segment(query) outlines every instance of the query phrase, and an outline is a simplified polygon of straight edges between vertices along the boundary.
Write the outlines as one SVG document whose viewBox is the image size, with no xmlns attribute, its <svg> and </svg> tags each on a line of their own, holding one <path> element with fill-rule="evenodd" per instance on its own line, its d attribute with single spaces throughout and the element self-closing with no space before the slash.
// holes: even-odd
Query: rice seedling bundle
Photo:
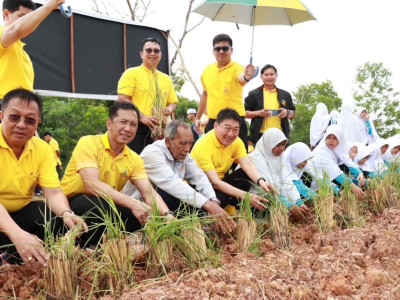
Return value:
<svg viewBox="0 0 400 300">
<path fill-rule="evenodd" d="M 350 186 L 350 182 L 345 180 L 343 192 L 340 200 L 343 210 L 344 214 L 349 221 L 351 225 L 355 223 L 353 222 L 359 218 L 358 202 L 356 197 L 353 193 Z"/>
<path fill-rule="evenodd" d="M 203 260 L 207 257 L 207 252 L 208 252 L 206 243 L 206 239 L 204 231 L 202 228 L 200 223 L 196 223 L 192 228 L 182 230 L 182 234 L 181 235 L 184 241 L 186 247 L 184 254 L 190 261 L 195 262 L 199 262 Z"/>
<path fill-rule="evenodd" d="M 255 221 L 254 220 L 240 219 L 239 219 L 237 227 L 237 235 L 238 247 L 240 252 L 247 252 L 251 244 L 255 241 L 257 233 L 257 225 Z"/>
<path fill-rule="evenodd" d="M 382 181 L 383 180 L 376 176 L 369 181 L 366 192 L 367 192 L 368 200 L 368 205 L 371 212 L 375 214 L 381 214 L 385 206 L 386 198 L 385 200 L 384 194 L 384 190 L 383 186 Z"/>
<path fill-rule="evenodd" d="M 282 201 L 280 201 L 278 197 L 274 197 L 276 198 L 272 202 L 270 198 L 269 212 L 270 210 L 270 225 L 272 233 L 272 237 L 273 241 L 278 248 L 285 249 L 290 248 L 290 242 L 289 219 L 286 207 Z"/>
<path fill-rule="evenodd" d="M 334 215 L 334 211 L 333 207 L 334 199 L 333 189 L 331 183 L 329 179 L 329 175 L 324 172 L 323 176 L 324 177 L 318 180 L 318 198 L 314 200 L 316 216 L 317 218 L 317 222 L 318 226 L 322 232 L 326 232 L 330 230 L 335 226 Z"/>
</svg>

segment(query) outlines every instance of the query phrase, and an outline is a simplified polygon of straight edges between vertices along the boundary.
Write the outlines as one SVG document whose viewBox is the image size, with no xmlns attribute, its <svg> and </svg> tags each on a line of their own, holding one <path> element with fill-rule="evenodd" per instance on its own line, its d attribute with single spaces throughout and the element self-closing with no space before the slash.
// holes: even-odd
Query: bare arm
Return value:
<svg viewBox="0 0 400 300">
<path fill-rule="evenodd" d="M 138 189 L 138 190 L 142 196 L 145 203 L 151 207 L 152 207 L 153 202 L 155 199 L 156 204 L 161 216 L 164 216 L 166 212 L 170 211 L 168 207 L 165 203 L 161 197 L 154 189 L 151 184 L 149 180 L 145 179 L 140 179 L 138 180 L 134 180 L 130 182 Z"/>
<path fill-rule="evenodd" d="M 78 171 L 85 185 L 86 190 L 87 194 L 92 195 L 98 196 L 100 197 L 106 195 L 112 199 L 116 205 L 120 206 L 125 207 L 131 210 L 133 214 L 138 220 L 142 225 L 147 219 L 147 217 L 151 211 L 151 207 L 144 203 L 136 199 L 130 197 L 116 190 L 109 185 L 99 180 L 99 172 L 97 168 L 85 168 Z"/>
<path fill-rule="evenodd" d="M 131 104 L 132 100 L 132 97 L 124 94 L 118 94 L 118 102 L 130 102 Z"/>
<path fill-rule="evenodd" d="M 207 105 L 207 92 L 205 91 L 203 91 L 203 93 L 201 97 L 199 102 L 198 109 L 195 122 L 195 129 L 198 134 L 201 134 L 202 132 L 200 128 L 200 120 L 202 116 L 206 109 Z"/>
<path fill-rule="evenodd" d="M 14 43 L 23 38 L 31 34 L 49 14 L 61 4 L 65 2 L 65 0 L 49 0 L 42 6 L 36 10 L 20 18 L 11 24 L 6 26 L 1 37 L 1 44 L 6 48 L 10 46 Z"/>
</svg>

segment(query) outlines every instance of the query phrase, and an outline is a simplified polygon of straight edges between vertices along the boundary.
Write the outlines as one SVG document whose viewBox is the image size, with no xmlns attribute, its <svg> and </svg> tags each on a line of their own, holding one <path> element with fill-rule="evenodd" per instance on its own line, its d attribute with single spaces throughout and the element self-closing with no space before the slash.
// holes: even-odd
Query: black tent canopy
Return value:
<svg viewBox="0 0 400 300">
<path fill-rule="evenodd" d="M 55 10 L 31 35 L 22 41 L 26 43 L 25 50 L 30 56 L 34 67 L 35 73 L 34 90 L 43 95 L 47 95 L 112 100 L 116 99 L 117 84 L 121 75 L 126 68 L 137 66 L 142 63 L 139 54 L 142 40 L 147 37 L 154 37 L 160 40 L 163 53 L 158 69 L 163 72 L 169 74 L 168 54 L 168 32 L 129 21 L 115 19 L 101 15 L 78 11 L 74 10 L 71 18 L 64 18 L 59 10 Z"/>
</svg>

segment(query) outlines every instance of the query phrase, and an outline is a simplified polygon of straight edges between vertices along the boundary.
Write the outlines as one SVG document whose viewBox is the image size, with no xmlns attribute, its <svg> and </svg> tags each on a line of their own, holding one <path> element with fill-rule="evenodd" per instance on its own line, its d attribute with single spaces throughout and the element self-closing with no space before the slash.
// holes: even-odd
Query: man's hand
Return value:
<svg viewBox="0 0 400 300">
<path fill-rule="evenodd" d="M 250 64 L 246 66 L 244 71 L 244 75 L 248 82 L 249 81 L 252 79 L 256 72 L 256 69 L 254 65 Z"/>
<path fill-rule="evenodd" d="M 196 133 L 199 134 L 203 134 L 203 132 L 200 127 L 201 123 L 201 121 L 199 120 L 195 120 L 195 123 L 194 128 Z"/>
<path fill-rule="evenodd" d="M 159 124 L 159 119 L 154 116 L 148 116 L 143 114 L 141 117 L 140 122 L 147 126 L 152 130 L 153 128 Z"/>
<path fill-rule="evenodd" d="M 262 109 L 258 111 L 258 116 L 264 118 L 271 117 L 272 114 L 270 110 L 266 109 Z"/>
<path fill-rule="evenodd" d="M 287 109 L 285 108 L 280 108 L 281 111 L 279 115 L 277 116 L 281 119 L 283 119 L 287 117 L 288 116 L 287 111 Z"/>
<path fill-rule="evenodd" d="M 145 203 L 136 199 L 132 199 L 133 202 L 131 206 L 131 210 L 133 214 L 140 223 L 142 225 L 144 225 L 147 221 L 149 216 L 152 211 L 151 207 Z"/>
<path fill-rule="evenodd" d="M 54 10 L 55 9 L 57 9 L 60 4 L 64 4 L 65 2 L 65 0 L 49 0 L 43 5 L 46 5 L 50 7 Z"/>
<path fill-rule="evenodd" d="M 10 239 L 15 246 L 17 251 L 25 263 L 31 262 L 35 260 L 39 261 L 43 266 L 47 266 L 47 261 L 49 258 L 45 251 L 43 247 L 42 241 L 36 236 L 25 231 L 23 231 Z"/>
<path fill-rule="evenodd" d="M 259 210 L 263 211 L 267 209 L 267 206 L 263 203 L 268 203 L 268 200 L 261 197 L 255 194 L 251 194 L 250 192 L 250 205 L 258 210 Z"/>
<path fill-rule="evenodd" d="M 82 228 L 82 232 L 88 232 L 88 228 L 86 223 L 84 221 L 80 216 L 77 216 L 69 211 L 65 211 L 62 215 L 63 221 L 66 226 L 71 229 L 76 228 L 74 227 L 79 226 L 79 228 Z"/>
<path fill-rule="evenodd" d="M 212 217 L 216 218 L 216 222 L 215 223 L 217 230 L 223 233 L 231 233 L 236 230 L 236 225 L 235 223 L 226 211 L 219 206 L 216 202 L 211 201 L 207 201 L 202 207 L 202 209 L 206 210 Z"/>
<path fill-rule="evenodd" d="M 168 107 L 166 107 L 163 111 L 163 115 L 167 117 L 171 116 L 172 114 L 172 110 Z"/>
</svg>

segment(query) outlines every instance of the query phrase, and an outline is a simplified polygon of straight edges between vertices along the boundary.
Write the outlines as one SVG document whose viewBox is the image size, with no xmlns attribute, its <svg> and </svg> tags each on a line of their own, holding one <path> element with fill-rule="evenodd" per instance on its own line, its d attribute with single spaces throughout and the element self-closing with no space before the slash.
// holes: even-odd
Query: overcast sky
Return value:
<svg viewBox="0 0 400 300">
<path fill-rule="evenodd" d="M 318 21 L 310 21 L 292 26 L 255 26 L 254 63 L 261 67 L 268 63 L 275 65 L 278 70 L 277 86 L 292 92 L 303 84 L 318 83 L 331 80 L 335 89 L 344 101 L 351 101 L 353 82 L 357 68 L 367 62 L 382 62 L 393 74 L 391 82 L 395 90 L 400 91 L 400 44 L 398 40 L 398 31 L 400 27 L 400 0 L 302 0 Z M 182 51 L 186 65 L 199 86 L 201 73 L 207 64 L 215 61 L 212 52 L 212 38 L 219 33 L 228 33 L 233 39 L 233 60 L 244 65 L 248 63 L 251 40 L 251 27 L 241 24 L 239 30 L 232 23 L 214 22 L 207 19 L 186 37 Z M 171 30 L 172 35 L 177 38 L 181 35 L 187 4 L 186 0 L 153 0 L 152 12 L 144 19 L 147 25 Z M 75 8 L 88 11 L 92 7 L 90 0 L 66 0 Z M 183 95 L 193 99 L 198 99 L 194 90 L 189 83 L 184 86 Z M 257 77 L 245 87 L 244 96 L 252 89 L 261 84 L 261 80 Z M 202 17 L 194 12 L 191 17 L 191 24 L 196 24 Z M 117 1 L 125 2 L 125 0 L 111 0 L 116 10 L 122 10 Z M 170 41 L 170 56 L 174 53 L 174 46 Z M 115 17 L 119 14 L 111 9 L 109 13 Z M 197 0 L 195 7 L 203 0 Z"/>
</svg>

